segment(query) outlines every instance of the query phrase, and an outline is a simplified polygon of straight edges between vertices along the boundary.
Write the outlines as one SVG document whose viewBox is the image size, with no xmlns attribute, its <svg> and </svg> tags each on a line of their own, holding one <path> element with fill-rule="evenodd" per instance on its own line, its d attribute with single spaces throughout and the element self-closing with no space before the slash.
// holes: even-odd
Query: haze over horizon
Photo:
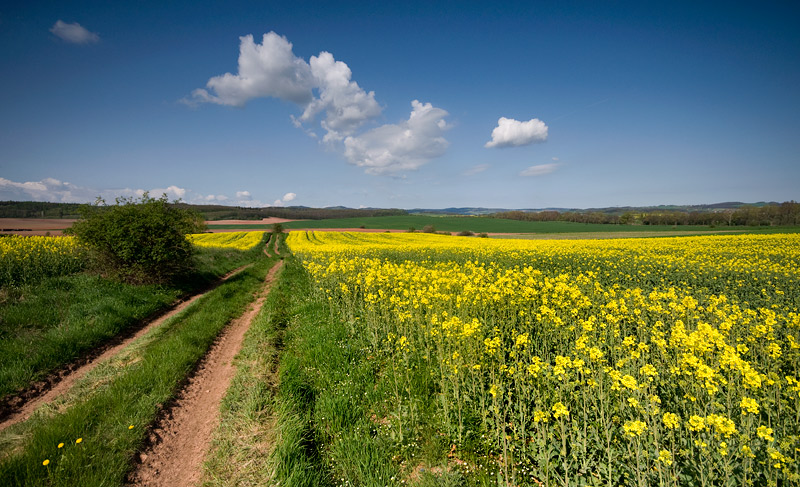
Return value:
<svg viewBox="0 0 800 487">
<path fill-rule="evenodd" d="M 800 200 L 800 31 L 796 27 L 800 5 L 788 3 L 748 4 L 678 2 L 656 5 L 637 2 L 508 2 L 497 5 L 468 2 L 405 2 L 401 4 L 292 2 L 185 3 L 68 1 L 13 5 L 0 9 L 0 104 L 0 200 L 83 202 L 151 192 L 194 203 L 263 206 L 414 208 L 480 207 L 493 208 L 590 208 Z"/>
</svg>

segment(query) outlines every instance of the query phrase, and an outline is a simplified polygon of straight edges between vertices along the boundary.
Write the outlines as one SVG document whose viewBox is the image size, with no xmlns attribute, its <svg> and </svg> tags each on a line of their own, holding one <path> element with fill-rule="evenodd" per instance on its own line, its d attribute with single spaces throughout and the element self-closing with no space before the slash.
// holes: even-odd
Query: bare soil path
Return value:
<svg viewBox="0 0 800 487">
<path fill-rule="evenodd" d="M 150 445 L 139 456 L 140 463 L 129 477 L 130 485 L 143 486 L 168 486 L 172 487 L 191 486 L 197 484 L 202 476 L 202 463 L 209 449 L 213 432 L 219 422 L 219 412 L 220 404 L 235 374 L 234 358 L 241 348 L 245 334 L 260 310 L 283 262 L 279 260 L 270 271 L 258 298 L 242 316 L 235 320 L 226 328 L 201 362 L 196 371 L 170 408 L 164 411 L 162 419 L 152 430 L 149 440 Z"/>
<path fill-rule="evenodd" d="M 177 303 L 169 311 L 146 323 L 132 334 L 114 340 L 81 361 L 70 365 L 48 377 L 20 395 L 11 398 L 3 406 L 6 410 L 0 410 L 0 414 L 6 413 L 0 421 L 0 432 L 12 425 L 27 420 L 38 407 L 52 401 L 66 392 L 82 377 L 86 375 L 98 365 L 114 356 L 135 341 L 188 307 L 212 289 L 209 289 Z M 231 271 L 223 276 L 212 288 L 216 286 L 250 266 L 250 264 Z"/>
</svg>

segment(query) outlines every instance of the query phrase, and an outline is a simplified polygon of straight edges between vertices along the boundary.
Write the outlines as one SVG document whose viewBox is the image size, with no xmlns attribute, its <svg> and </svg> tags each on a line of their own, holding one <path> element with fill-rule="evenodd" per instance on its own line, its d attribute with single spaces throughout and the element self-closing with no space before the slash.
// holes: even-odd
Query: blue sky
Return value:
<svg viewBox="0 0 800 487">
<path fill-rule="evenodd" d="M 522 2 L 518 3 L 422 2 L 81 2 L 61 1 L 1 8 L 0 18 L 0 200 L 87 201 L 149 191 L 189 201 L 257 206 L 280 205 L 423 208 L 470 206 L 516 208 L 579 207 L 799 200 L 800 196 L 800 29 L 795 28 L 800 8 L 796 2 Z"/>
</svg>

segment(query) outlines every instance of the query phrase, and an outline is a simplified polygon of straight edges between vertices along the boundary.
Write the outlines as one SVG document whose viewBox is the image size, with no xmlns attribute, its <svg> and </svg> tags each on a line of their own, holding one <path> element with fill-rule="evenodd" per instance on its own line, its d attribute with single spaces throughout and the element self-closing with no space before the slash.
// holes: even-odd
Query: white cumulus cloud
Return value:
<svg viewBox="0 0 800 487">
<path fill-rule="evenodd" d="M 206 102 L 241 107 L 249 100 L 260 97 L 273 97 L 293 102 L 304 106 L 313 100 L 312 90 L 314 82 L 310 66 L 302 59 L 295 56 L 292 51 L 292 44 L 284 37 L 270 31 L 262 37 L 262 44 L 255 44 L 252 34 L 240 37 L 240 49 L 237 74 L 226 73 L 222 75 L 213 77 L 207 82 L 206 89 L 197 89 L 192 93 L 193 101 Z"/>
<path fill-rule="evenodd" d="M 252 35 L 241 37 L 237 74 L 228 73 L 213 77 L 208 81 L 205 89 L 193 90 L 192 98 L 184 101 L 189 104 L 204 102 L 241 107 L 254 98 L 272 97 L 295 103 L 303 110 L 302 116 L 294 119 L 297 126 L 313 123 L 318 115 L 322 114 L 320 125 L 326 132 L 323 142 L 341 141 L 345 136 L 353 134 L 364 122 L 380 115 L 382 109 L 375 99 L 374 92 L 366 93 L 356 82 L 351 80 L 352 72 L 345 62 L 336 61 L 331 53 L 322 51 L 318 56 L 312 56 L 309 63 L 293 54 L 293 45 L 284 37 L 272 32 L 263 35 L 261 44 L 256 44 Z M 319 96 L 315 96 L 314 89 Z"/>
<path fill-rule="evenodd" d="M 555 163 L 549 163 L 545 164 L 531 166 L 524 170 L 519 173 L 520 176 L 529 177 L 533 177 L 540 176 L 552 173 L 558 169 L 559 164 Z"/>
<path fill-rule="evenodd" d="M 310 67 L 320 94 L 319 98 L 315 98 L 305 109 L 302 115 L 298 120 L 302 122 L 311 122 L 321 112 L 326 113 L 320 125 L 327 131 L 322 141 L 338 141 L 349 135 L 353 134 L 364 122 L 380 115 L 383 110 L 376 101 L 374 92 L 365 92 L 355 81 L 351 81 L 352 72 L 344 62 L 338 61 L 328 52 L 323 52 L 318 56 L 312 56 L 310 60 Z"/>
<path fill-rule="evenodd" d="M 448 127 L 443 118 L 448 115 L 447 111 L 413 100 L 411 118 L 398 124 L 388 124 L 364 131 L 363 124 L 380 116 L 383 109 L 377 102 L 373 91 L 367 92 L 353 80 L 350 68 L 343 61 L 337 61 L 331 53 L 324 51 L 307 62 L 293 53 L 292 44 L 284 37 L 271 31 L 263 36 L 262 44 L 256 44 L 252 35 L 241 37 L 237 74 L 228 73 L 211 78 L 204 89 L 194 90 L 191 97 L 183 100 L 186 104 L 209 103 L 241 107 L 253 98 L 272 97 L 295 103 L 303 112 L 292 119 L 295 125 L 316 138 L 313 128 L 317 125 L 326 132 L 322 140 L 331 149 L 342 152 L 349 163 L 366 168 L 368 174 L 381 174 L 416 169 L 430 160 L 443 154 L 449 145 L 443 134 Z M 287 202 L 279 198 L 275 203 L 282 204 Z"/>
<path fill-rule="evenodd" d="M 547 139 L 548 133 L 548 128 L 546 124 L 540 120 L 536 118 L 524 122 L 504 117 L 501 117 L 498 121 L 498 126 L 493 129 L 492 134 L 492 140 L 485 144 L 486 148 L 516 147 L 538 142 L 543 142 Z"/>
<path fill-rule="evenodd" d="M 236 198 L 239 200 L 247 200 L 251 199 L 251 193 L 248 191 L 237 191 L 236 194 Z"/>
<path fill-rule="evenodd" d="M 443 155 L 450 143 L 442 136 L 449 127 L 444 119 L 449 113 L 444 110 L 414 99 L 409 119 L 398 124 L 387 124 L 368 131 L 360 135 L 347 137 L 344 141 L 345 150 L 344 155 L 348 162 L 357 166 L 366 168 L 367 174 L 383 174 L 416 169 L 432 159 Z"/>
<path fill-rule="evenodd" d="M 66 42 L 77 44 L 86 44 L 99 42 L 100 38 L 97 34 L 89 31 L 78 23 L 66 23 L 59 19 L 51 28 L 49 31 Z"/>
</svg>

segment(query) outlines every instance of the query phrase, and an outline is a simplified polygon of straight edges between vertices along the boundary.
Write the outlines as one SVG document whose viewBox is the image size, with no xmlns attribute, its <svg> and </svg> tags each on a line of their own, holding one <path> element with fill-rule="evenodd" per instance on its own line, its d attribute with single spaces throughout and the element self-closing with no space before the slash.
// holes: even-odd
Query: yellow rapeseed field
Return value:
<svg viewBox="0 0 800 487">
<path fill-rule="evenodd" d="M 193 244 L 201 247 L 224 248 L 228 248 L 240 250 L 250 250 L 261 242 L 264 232 L 262 231 L 253 231 L 249 232 L 234 232 L 214 233 L 192 234 L 187 236 Z"/>
<path fill-rule="evenodd" d="M 646 239 L 536 241 L 483 239 L 422 234 L 384 234 L 292 232 L 286 242 L 301 259 L 317 287 L 388 362 L 397 378 L 397 401 L 406 402 L 412 418 L 417 402 L 403 386 L 423 369 L 435 382 L 443 424 L 444 432 L 458 448 L 484 443 L 502 471 L 504 481 L 515 485 L 776 485 L 800 485 L 800 235 L 707 236 Z"/>
<path fill-rule="evenodd" d="M 72 237 L 26 236 L 9 235 L 0 237 L 0 286 L 26 284 L 47 276 L 54 276 L 68 274 L 82 269 L 86 263 L 86 256 L 85 252 Z"/>
</svg>

